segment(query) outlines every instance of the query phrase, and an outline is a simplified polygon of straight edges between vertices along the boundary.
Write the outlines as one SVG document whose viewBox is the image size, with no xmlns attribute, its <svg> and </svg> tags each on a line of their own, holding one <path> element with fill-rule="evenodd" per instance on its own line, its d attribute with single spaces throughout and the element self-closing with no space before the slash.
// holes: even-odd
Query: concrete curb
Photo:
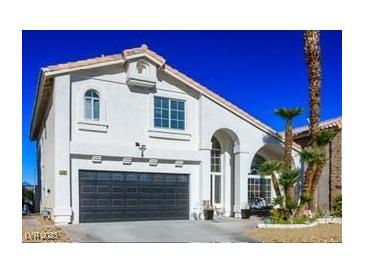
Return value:
<svg viewBox="0 0 365 274">
<path fill-rule="evenodd" d="M 305 224 L 267 224 L 261 223 L 257 224 L 257 228 L 268 228 L 283 229 L 287 229 L 304 228 L 313 227 L 320 224 L 342 224 L 342 218 L 320 218 L 315 221 L 311 223 Z"/>
</svg>

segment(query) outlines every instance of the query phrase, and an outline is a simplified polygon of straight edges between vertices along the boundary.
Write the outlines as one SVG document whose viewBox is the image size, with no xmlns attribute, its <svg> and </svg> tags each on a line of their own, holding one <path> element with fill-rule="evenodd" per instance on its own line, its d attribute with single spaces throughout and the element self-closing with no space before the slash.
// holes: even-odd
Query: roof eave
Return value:
<svg viewBox="0 0 365 274">
<path fill-rule="evenodd" d="M 36 91 L 36 100 L 34 101 L 32 115 L 31 126 L 29 136 L 30 140 L 34 141 L 35 139 L 36 141 L 35 130 L 35 124 L 37 120 L 38 116 L 38 112 L 39 104 L 40 93 L 42 92 L 45 78 L 45 72 L 43 68 L 41 68 L 41 69 L 38 80 Z"/>
</svg>

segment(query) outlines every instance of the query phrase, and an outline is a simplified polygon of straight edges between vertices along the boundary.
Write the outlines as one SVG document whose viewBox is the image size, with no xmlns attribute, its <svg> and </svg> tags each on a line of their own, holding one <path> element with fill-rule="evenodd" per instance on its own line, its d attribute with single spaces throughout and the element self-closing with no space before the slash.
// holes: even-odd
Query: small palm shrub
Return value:
<svg viewBox="0 0 365 274">
<path fill-rule="evenodd" d="M 271 220 L 273 224 L 303 224 L 307 223 L 312 220 L 308 218 L 309 217 L 301 216 L 295 217 L 291 217 L 287 210 L 282 208 L 280 208 L 278 209 L 271 210 Z"/>
<path fill-rule="evenodd" d="M 340 195 L 336 197 L 334 201 L 333 208 L 333 215 L 337 217 L 342 217 L 342 195 Z"/>
</svg>

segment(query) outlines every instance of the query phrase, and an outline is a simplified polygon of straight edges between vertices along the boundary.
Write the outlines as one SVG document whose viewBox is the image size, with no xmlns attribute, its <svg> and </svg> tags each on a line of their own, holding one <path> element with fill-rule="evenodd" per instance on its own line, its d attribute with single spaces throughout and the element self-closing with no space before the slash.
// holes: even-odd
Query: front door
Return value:
<svg viewBox="0 0 365 274">
<path fill-rule="evenodd" d="M 217 208 L 222 208 L 223 206 L 223 193 L 222 180 L 222 176 L 221 174 L 211 173 L 211 197 L 212 205 Z"/>
</svg>

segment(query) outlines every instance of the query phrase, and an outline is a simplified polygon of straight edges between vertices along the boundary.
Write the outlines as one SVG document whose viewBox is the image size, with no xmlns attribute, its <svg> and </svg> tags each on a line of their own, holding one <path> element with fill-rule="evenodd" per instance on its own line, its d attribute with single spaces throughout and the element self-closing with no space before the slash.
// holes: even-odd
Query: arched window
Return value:
<svg viewBox="0 0 365 274">
<path fill-rule="evenodd" d="M 259 172 L 261 165 L 267 160 L 264 157 L 258 154 L 256 154 L 253 159 L 251 164 L 250 173 L 250 174 L 255 175 L 257 175 Z"/>
<path fill-rule="evenodd" d="M 85 119 L 94 120 L 98 121 L 99 119 L 100 121 L 100 99 L 98 94 L 96 90 L 91 89 L 86 92 L 84 97 L 85 107 Z"/>
<path fill-rule="evenodd" d="M 214 136 L 211 141 L 212 145 L 211 154 L 211 172 L 221 172 L 221 147 L 219 142 Z"/>
</svg>

